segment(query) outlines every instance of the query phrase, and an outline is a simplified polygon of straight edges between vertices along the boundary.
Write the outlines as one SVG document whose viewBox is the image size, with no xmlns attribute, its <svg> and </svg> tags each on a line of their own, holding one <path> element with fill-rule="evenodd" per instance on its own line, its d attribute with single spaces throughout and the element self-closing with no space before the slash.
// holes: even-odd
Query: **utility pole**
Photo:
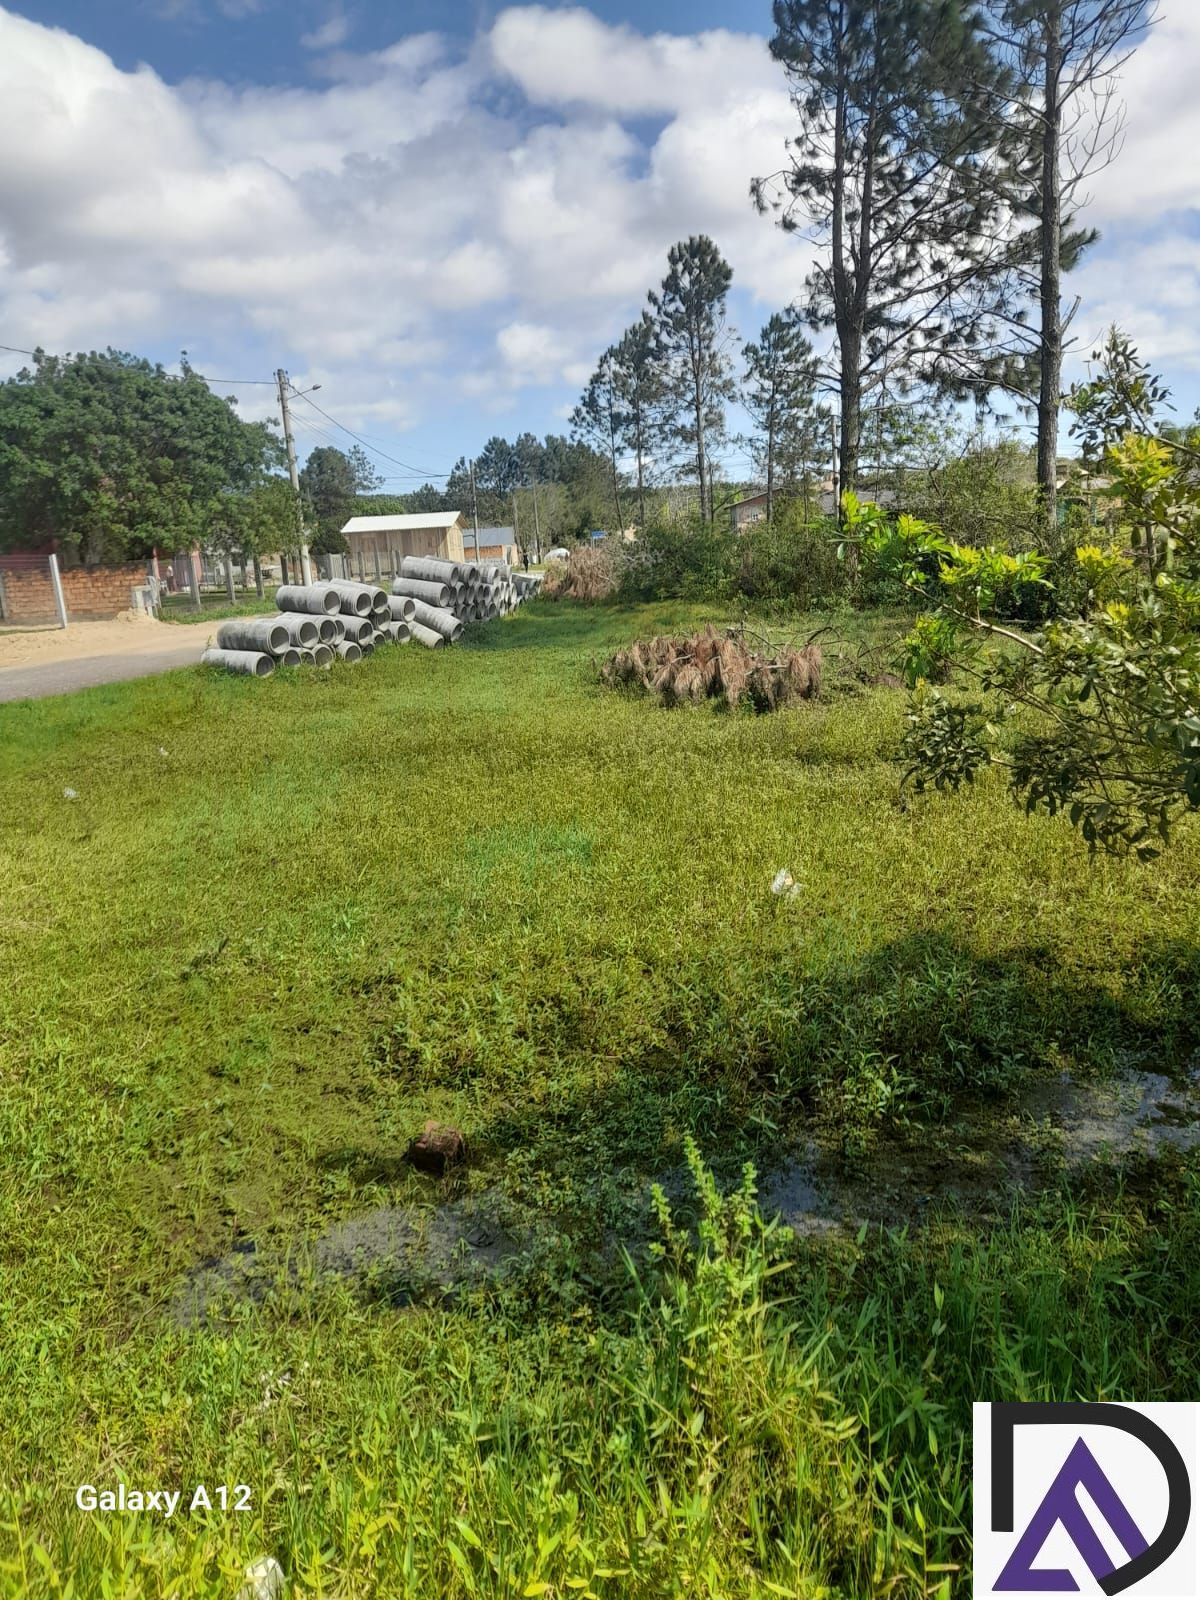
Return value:
<svg viewBox="0 0 1200 1600">
<path fill-rule="evenodd" d="M 532 478 L 532 492 L 534 527 L 534 555 L 535 563 L 541 564 L 541 545 L 537 490 L 537 478 L 535 472 Z"/>
<path fill-rule="evenodd" d="M 517 491 L 514 487 L 512 500 L 514 521 L 513 527 L 514 533 L 514 541 L 520 550 L 520 541 L 518 515 Z"/>
<path fill-rule="evenodd" d="M 300 532 L 301 583 L 307 585 L 311 583 L 312 577 L 309 553 L 303 523 L 303 509 L 296 456 L 287 396 L 288 380 L 286 371 L 282 368 L 277 370 L 278 393 L 291 483 L 297 498 Z"/>
<path fill-rule="evenodd" d="M 475 467 L 473 459 L 470 465 L 470 482 L 472 498 L 473 523 L 474 531 L 474 549 L 476 563 L 479 559 L 479 529 L 478 506 L 475 477 Z"/>
</svg>

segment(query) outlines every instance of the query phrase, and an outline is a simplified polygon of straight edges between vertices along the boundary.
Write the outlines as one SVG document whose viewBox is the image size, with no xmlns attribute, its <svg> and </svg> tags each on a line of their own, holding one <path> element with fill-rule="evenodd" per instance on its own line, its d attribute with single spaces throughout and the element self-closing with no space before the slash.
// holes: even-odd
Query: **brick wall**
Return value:
<svg viewBox="0 0 1200 1600">
<path fill-rule="evenodd" d="M 110 619 L 133 605 L 132 590 L 146 583 L 146 563 L 136 562 L 111 566 L 67 569 L 60 573 L 69 621 Z M 27 557 L 9 560 L 0 555 L 0 593 L 4 621 L 19 624 L 56 623 L 58 618 L 48 560 L 40 557 L 34 563 Z"/>
</svg>

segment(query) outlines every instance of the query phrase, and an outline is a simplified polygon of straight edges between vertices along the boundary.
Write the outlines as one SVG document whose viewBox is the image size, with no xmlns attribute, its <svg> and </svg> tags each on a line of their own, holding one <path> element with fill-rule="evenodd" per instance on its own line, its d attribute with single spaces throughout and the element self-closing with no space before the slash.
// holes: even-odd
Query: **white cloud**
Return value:
<svg viewBox="0 0 1200 1600">
<path fill-rule="evenodd" d="M 762 38 L 721 29 L 678 38 L 607 25 L 587 11 L 510 8 L 466 47 L 436 33 L 413 34 L 376 53 L 346 53 L 340 9 L 304 40 L 321 58 L 322 80 L 291 88 L 194 80 L 172 87 L 145 66 L 128 73 L 78 38 L 0 9 L 0 338 L 9 345 L 189 350 L 204 370 L 270 371 L 281 362 L 317 375 L 328 410 L 367 430 L 398 430 L 463 397 L 491 410 L 515 404 L 525 388 L 577 389 L 603 346 L 637 315 L 674 239 L 707 231 L 731 260 L 744 332 L 801 291 L 808 250 L 753 213 L 748 180 L 779 167 L 796 112 Z M 1200 182 L 1185 154 L 1200 125 L 1186 70 L 1200 50 L 1200 16 L 1165 23 L 1126 68 L 1129 128 L 1122 162 L 1096 181 L 1096 210 L 1113 239 L 1078 278 L 1088 300 L 1080 322 L 1116 317 L 1181 361 L 1200 361 L 1178 330 L 1200 301 L 1185 221 L 1161 227 L 1139 253 L 1129 229 L 1151 201 L 1158 211 L 1200 209 Z M 563 409 L 554 393 L 547 418 Z"/>
<path fill-rule="evenodd" d="M 335 49 L 345 43 L 350 33 L 350 24 L 346 14 L 335 11 L 323 24 L 311 31 L 300 36 L 300 43 L 304 48 L 317 52 Z"/>
</svg>

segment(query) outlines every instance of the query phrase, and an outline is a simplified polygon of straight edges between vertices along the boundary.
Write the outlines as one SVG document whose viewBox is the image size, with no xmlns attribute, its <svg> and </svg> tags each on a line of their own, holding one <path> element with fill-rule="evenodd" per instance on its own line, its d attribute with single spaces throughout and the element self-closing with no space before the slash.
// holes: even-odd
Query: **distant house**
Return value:
<svg viewBox="0 0 1200 1600">
<path fill-rule="evenodd" d="M 730 510 L 732 530 L 736 533 L 740 533 L 747 527 L 764 520 L 767 514 L 767 495 L 764 491 L 730 503 Z"/>
<path fill-rule="evenodd" d="M 367 576 L 398 571 L 404 556 L 429 556 L 456 561 L 464 560 L 462 513 L 455 511 L 435 511 L 396 515 L 358 516 L 350 518 L 341 529 L 348 546 L 347 564 L 352 570 Z"/>
<path fill-rule="evenodd" d="M 483 527 L 478 530 L 478 549 L 474 529 L 469 526 L 463 530 L 463 551 L 466 559 L 503 561 L 512 566 L 519 565 L 520 556 L 514 529 L 509 527 Z"/>
</svg>

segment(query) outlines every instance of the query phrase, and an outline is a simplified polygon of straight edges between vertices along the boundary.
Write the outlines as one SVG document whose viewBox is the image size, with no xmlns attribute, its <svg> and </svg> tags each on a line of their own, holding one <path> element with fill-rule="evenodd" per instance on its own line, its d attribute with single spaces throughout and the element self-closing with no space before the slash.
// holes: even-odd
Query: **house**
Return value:
<svg viewBox="0 0 1200 1600">
<path fill-rule="evenodd" d="M 340 529 L 348 545 L 347 566 L 361 577 L 378 577 L 384 573 L 398 573 L 404 556 L 434 557 L 454 561 L 464 560 L 462 513 L 457 511 L 434 511 L 395 515 L 357 516 L 350 518 Z"/>
<path fill-rule="evenodd" d="M 733 532 L 740 533 L 747 527 L 766 519 L 767 513 L 767 495 L 764 491 L 733 502 L 730 506 L 731 522 Z"/>
<path fill-rule="evenodd" d="M 469 560 L 497 560 L 506 562 L 510 566 L 517 566 L 520 558 L 514 528 L 508 527 L 481 527 L 478 531 L 478 547 L 474 528 L 463 529 L 463 555 Z"/>
<path fill-rule="evenodd" d="M 732 531 L 738 534 L 767 518 L 767 494 L 762 491 L 733 502 L 729 505 Z M 827 480 L 810 491 L 809 509 L 812 514 L 828 517 L 837 514 L 837 503 L 832 483 Z M 789 487 L 776 489 L 775 494 L 776 505 L 780 506 L 786 501 L 804 500 L 802 491 Z M 877 495 L 863 495 L 885 505 L 892 503 L 895 497 L 892 491 L 883 488 Z"/>
</svg>

